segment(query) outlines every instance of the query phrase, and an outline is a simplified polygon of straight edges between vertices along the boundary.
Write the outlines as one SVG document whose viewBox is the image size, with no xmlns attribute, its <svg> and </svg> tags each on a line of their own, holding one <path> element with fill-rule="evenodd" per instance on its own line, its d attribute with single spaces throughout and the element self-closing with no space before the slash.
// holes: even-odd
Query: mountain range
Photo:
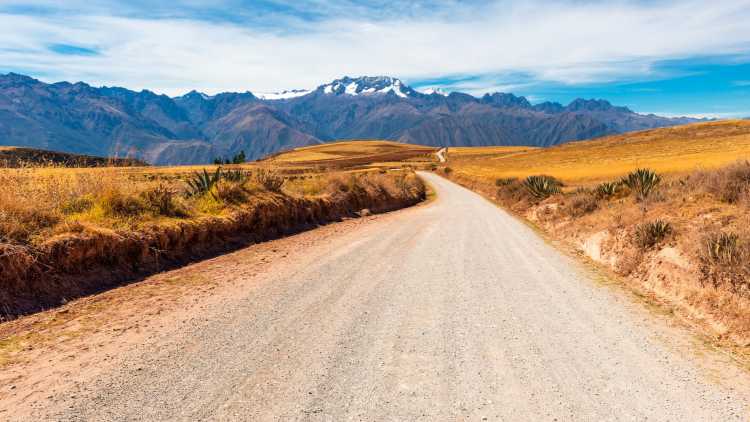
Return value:
<svg viewBox="0 0 750 422">
<path fill-rule="evenodd" d="M 272 94 L 226 93 L 210 96 L 194 91 L 179 97 L 171 97 L 144 90 L 139 92 L 117 87 L 93 87 L 83 82 L 73 83 L 63 82 L 48 84 L 27 76 L 12 73 L 0 76 L 0 145 L 20 146 L 91 155 L 139 158 L 154 164 L 182 164 L 207 163 L 218 157 L 228 157 L 244 150 L 248 159 L 255 159 L 281 150 L 342 139 L 383 139 L 434 146 L 524 145 L 549 146 L 571 141 L 625 132 L 695 122 L 690 118 L 671 118 L 636 113 L 625 107 L 614 106 L 607 101 L 578 99 L 565 106 L 554 101 L 532 105 L 526 98 L 507 93 L 493 93 L 479 97 L 457 92 L 447 94 L 438 90 L 418 92 L 396 78 L 386 77 L 341 78 L 312 90 L 295 90 Z"/>
</svg>

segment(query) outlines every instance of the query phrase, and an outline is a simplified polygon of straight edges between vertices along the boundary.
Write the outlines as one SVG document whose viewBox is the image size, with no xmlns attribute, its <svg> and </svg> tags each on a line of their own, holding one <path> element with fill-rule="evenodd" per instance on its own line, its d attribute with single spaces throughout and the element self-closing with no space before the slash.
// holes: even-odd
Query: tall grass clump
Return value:
<svg viewBox="0 0 750 422">
<path fill-rule="evenodd" d="M 104 217 L 120 218 L 125 217 L 135 217 L 141 215 L 147 210 L 146 205 L 139 197 L 127 194 L 117 189 L 110 189 L 102 194 L 98 199 L 98 205 Z"/>
<path fill-rule="evenodd" d="M 705 186 L 706 190 L 723 202 L 731 204 L 737 204 L 743 202 L 747 202 L 750 197 L 750 161 L 741 161 L 721 170 L 713 170 L 700 173 L 697 178 L 699 183 Z"/>
<path fill-rule="evenodd" d="M 285 178 L 279 173 L 275 171 L 267 169 L 258 169 L 255 173 L 254 177 L 255 181 L 265 189 L 271 192 L 280 192 L 285 182 Z"/>
<path fill-rule="evenodd" d="M 653 171 L 645 168 L 641 168 L 630 173 L 621 180 L 621 183 L 629 188 L 633 192 L 636 194 L 638 200 L 642 201 L 648 198 L 651 193 L 657 188 L 661 181 L 661 177 Z"/>
<path fill-rule="evenodd" d="M 564 210 L 567 214 L 573 217 L 580 217 L 593 212 L 597 210 L 599 206 L 599 197 L 592 192 L 582 191 L 574 194 L 568 199 L 566 199 Z"/>
<path fill-rule="evenodd" d="M 551 176 L 545 175 L 528 176 L 524 182 L 524 186 L 533 197 L 540 200 L 545 199 L 552 195 L 560 193 L 563 185 L 559 180 Z"/>
<path fill-rule="evenodd" d="M 185 217 L 189 215 L 188 211 L 183 205 L 178 202 L 176 191 L 163 184 L 160 184 L 152 188 L 147 189 L 139 194 L 147 210 L 153 214 L 170 217 Z"/>
</svg>

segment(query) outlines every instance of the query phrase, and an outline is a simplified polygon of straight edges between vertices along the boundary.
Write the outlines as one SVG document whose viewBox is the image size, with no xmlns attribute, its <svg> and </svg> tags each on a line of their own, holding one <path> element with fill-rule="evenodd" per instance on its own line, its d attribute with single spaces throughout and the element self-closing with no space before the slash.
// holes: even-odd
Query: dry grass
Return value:
<svg viewBox="0 0 750 422">
<path fill-rule="evenodd" d="M 750 344 L 750 161 L 750 121 L 723 121 L 669 128 L 574 143 L 544 150 L 487 149 L 486 153 L 451 148 L 448 165 L 453 169 L 451 178 L 490 197 L 517 214 L 532 221 L 554 237 L 569 243 L 626 279 L 639 294 L 656 297 L 658 302 L 670 304 L 678 313 L 688 316 L 733 346 Z M 541 199 L 524 187 L 525 177 L 544 174 L 560 178 L 565 185 L 562 191 Z M 654 171 L 658 177 L 652 179 L 644 170 L 639 177 L 627 175 L 639 168 Z M 655 182 L 641 187 L 647 180 Z"/>
<path fill-rule="evenodd" d="M 587 141 L 574 142 L 546 149 L 511 147 L 449 148 L 449 163 L 460 175 L 487 181 L 510 177 L 524 178 L 531 175 L 546 174 L 559 178 L 569 185 L 587 185 L 619 177 L 639 167 L 649 168 L 661 174 L 675 174 L 691 172 L 700 169 L 712 169 L 724 166 L 741 159 L 750 159 L 750 121 L 736 120 L 704 123 L 625 134 Z"/>
<path fill-rule="evenodd" d="M 53 167 L 0 169 L 0 310 L 15 315 L 58 304 L 63 300 L 114 286 L 134 276 L 163 269 L 163 265 L 179 265 L 187 260 L 222 252 L 232 248 L 354 215 L 365 209 L 375 212 L 383 212 L 414 204 L 425 198 L 425 187 L 413 172 L 406 170 L 317 172 L 309 168 L 301 173 L 286 174 L 263 163 L 218 171 L 214 167 L 194 174 L 184 168 L 116 168 L 68 169 Z M 189 185 L 191 178 L 204 180 Z"/>
<path fill-rule="evenodd" d="M 99 228 L 136 230 L 149 224 L 178 219 L 195 219 L 207 215 L 220 215 L 233 211 L 236 207 L 248 205 L 262 192 L 280 193 L 297 197 L 312 197 L 326 194 L 339 179 L 345 176 L 354 183 L 369 183 L 377 178 L 366 173 L 336 172 L 321 173 L 310 171 L 300 175 L 286 175 L 266 166 L 262 167 L 244 166 L 243 171 L 253 176 L 240 181 L 221 180 L 204 195 L 189 195 L 187 181 L 194 173 L 197 167 L 148 168 L 10 168 L 0 169 L 0 243 L 17 244 L 40 244 L 50 237 L 85 226 L 94 226 Z M 401 178 L 400 171 L 378 179 L 381 183 Z M 212 174 L 215 167 L 206 165 L 207 173 Z"/>
</svg>

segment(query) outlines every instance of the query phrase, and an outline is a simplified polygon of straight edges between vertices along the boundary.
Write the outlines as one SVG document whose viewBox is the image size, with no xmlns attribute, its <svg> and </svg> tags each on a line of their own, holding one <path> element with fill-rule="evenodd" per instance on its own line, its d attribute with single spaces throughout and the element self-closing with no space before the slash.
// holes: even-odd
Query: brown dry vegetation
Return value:
<svg viewBox="0 0 750 422">
<path fill-rule="evenodd" d="M 7 167 L 18 168 L 45 166 L 76 167 L 111 167 L 134 166 L 143 166 L 147 163 L 134 159 L 124 158 L 100 157 L 67 153 L 22 147 L 0 147 L 0 167 L 9 168 Z"/>
<path fill-rule="evenodd" d="M 297 168 L 308 168 L 313 167 L 321 170 L 350 169 L 385 169 L 410 164 L 416 166 L 423 166 L 432 164 L 435 160 L 434 154 L 438 148 L 387 141 L 373 140 L 360 140 L 336 142 L 294 149 L 267 158 L 264 162 L 289 170 Z"/>
<path fill-rule="evenodd" d="M 7 317 L 61 303 L 71 298 L 107 288 L 140 275 L 247 244 L 354 215 L 364 209 L 374 212 L 387 211 L 416 203 L 424 198 L 425 188 L 411 170 L 319 173 L 310 168 L 290 174 L 281 173 L 268 165 L 232 166 L 205 189 L 193 189 L 196 178 L 215 177 L 215 167 L 210 166 L 197 177 L 196 168 L 93 168 L 29 167 L 0 169 L 0 315 Z"/>
<path fill-rule="evenodd" d="M 662 178 L 650 193 L 639 195 L 622 181 L 627 172 L 612 175 L 609 169 L 598 175 L 597 164 L 589 172 L 583 170 L 583 162 L 575 164 L 575 169 L 568 173 L 549 171 L 562 177 L 562 190 L 545 198 L 537 196 L 526 184 L 524 172 L 508 172 L 508 168 L 494 168 L 491 157 L 484 156 L 479 160 L 457 159 L 454 152 L 449 163 L 454 170 L 451 178 L 482 193 L 517 214 L 531 221 L 555 238 L 566 241 L 591 259 L 609 268 L 627 280 L 637 290 L 673 307 L 678 312 L 703 325 L 732 345 L 750 345 L 750 162 L 738 158 L 735 151 L 742 145 L 735 145 L 723 156 L 719 154 L 722 141 L 718 142 L 717 150 L 708 153 L 710 164 L 697 168 L 692 153 L 697 147 L 681 137 L 687 164 L 680 161 L 680 150 L 664 156 L 665 163 L 653 167 L 673 170 L 656 173 Z M 750 123 L 720 122 L 689 129 L 702 135 L 693 141 L 704 149 L 710 140 L 709 130 L 716 130 L 719 139 L 729 132 L 734 139 L 750 136 Z M 608 161 L 630 162 L 628 156 L 607 156 Z M 563 168 L 562 164 L 550 160 L 549 169 Z M 647 133 L 638 133 L 635 138 L 654 138 Z M 651 149 L 662 150 L 662 145 L 656 143 Z M 488 178 L 491 173 L 501 175 L 493 180 Z M 739 133 L 737 127 L 745 127 L 746 134 Z M 730 163 L 717 168 L 716 163 Z"/>
</svg>

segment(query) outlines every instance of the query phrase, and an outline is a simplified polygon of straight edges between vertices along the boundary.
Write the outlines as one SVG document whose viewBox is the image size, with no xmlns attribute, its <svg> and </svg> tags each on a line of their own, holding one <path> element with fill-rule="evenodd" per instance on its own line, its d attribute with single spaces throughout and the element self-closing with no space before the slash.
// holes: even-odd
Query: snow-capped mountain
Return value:
<svg viewBox="0 0 750 422">
<path fill-rule="evenodd" d="M 433 95 L 448 96 L 449 94 L 441 89 L 442 88 L 428 88 L 421 91 L 421 92 L 426 95 Z"/>
<path fill-rule="evenodd" d="M 355 96 L 362 95 L 385 94 L 392 93 L 401 98 L 408 98 L 418 93 L 406 85 L 400 79 L 385 76 L 371 77 L 364 77 L 354 78 L 346 77 L 335 80 L 330 83 L 321 86 L 317 89 L 325 94 L 346 95 Z"/>
<path fill-rule="evenodd" d="M 139 92 L 121 88 L 93 87 L 81 82 L 48 84 L 23 75 L 0 75 L 0 111 L 0 145 L 24 146 L 83 154 L 140 158 L 155 164 L 207 163 L 218 157 L 230 157 L 242 151 L 252 160 L 280 150 L 340 139 L 382 139 L 436 146 L 521 145 L 546 146 L 591 137 L 691 122 L 695 119 L 642 115 L 623 107 L 617 107 L 604 100 L 576 100 L 567 105 L 549 102 L 533 105 L 525 98 L 508 93 L 492 93 L 480 98 L 457 92 L 447 95 L 437 90 L 420 93 L 393 77 L 341 78 L 311 91 L 295 90 L 269 94 L 223 93 L 210 96 L 196 91 L 174 98 L 144 90 Z"/>
<path fill-rule="evenodd" d="M 275 93 L 260 93 L 254 94 L 259 98 L 265 100 L 274 100 L 289 99 L 303 96 L 308 94 L 313 91 L 301 89 L 296 89 L 294 90 L 286 90 L 281 92 Z"/>
</svg>

